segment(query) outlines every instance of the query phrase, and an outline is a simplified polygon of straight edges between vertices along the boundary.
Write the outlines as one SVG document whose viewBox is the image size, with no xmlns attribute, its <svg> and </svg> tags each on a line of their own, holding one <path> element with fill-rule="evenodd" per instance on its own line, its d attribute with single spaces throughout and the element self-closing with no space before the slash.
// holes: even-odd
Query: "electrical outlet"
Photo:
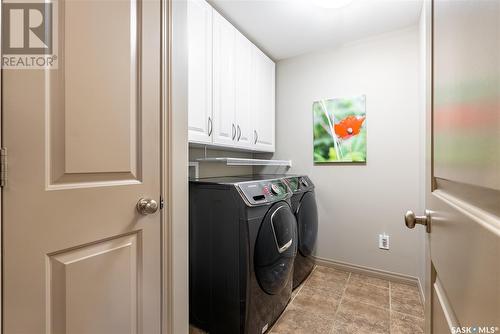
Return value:
<svg viewBox="0 0 500 334">
<path fill-rule="evenodd" d="M 389 250 L 389 235 L 385 234 L 379 234 L 379 247 L 380 249 Z"/>
</svg>

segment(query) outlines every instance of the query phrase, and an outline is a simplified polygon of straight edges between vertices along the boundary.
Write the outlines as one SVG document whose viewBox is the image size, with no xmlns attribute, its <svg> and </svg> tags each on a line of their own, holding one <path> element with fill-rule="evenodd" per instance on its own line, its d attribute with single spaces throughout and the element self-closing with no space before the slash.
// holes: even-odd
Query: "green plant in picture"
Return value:
<svg viewBox="0 0 500 334">
<path fill-rule="evenodd" d="M 313 103 L 313 109 L 314 127 L 313 131 L 314 137 L 314 162 L 318 163 L 339 162 L 366 162 L 366 97 L 363 95 L 351 98 L 340 98 L 320 100 Z"/>
</svg>

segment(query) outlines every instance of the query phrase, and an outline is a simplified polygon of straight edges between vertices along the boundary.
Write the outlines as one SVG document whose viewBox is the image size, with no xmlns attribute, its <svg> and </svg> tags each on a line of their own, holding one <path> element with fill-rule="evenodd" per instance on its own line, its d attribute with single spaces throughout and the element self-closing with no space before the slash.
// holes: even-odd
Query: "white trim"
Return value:
<svg viewBox="0 0 500 334">
<path fill-rule="evenodd" d="M 351 272 L 353 273 L 357 273 L 394 282 L 412 285 L 416 285 L 418 287 L 420 296 L 423 302 L 425 300 L 422 286 L 419 279 L 416 277 L 404 274 L 387 271 L 370 267 L 339 261 L 319 257 L 315 257 L 317 264 L 324 266 Z"/>
<path fill-rule="evenodd" d="M 422 303 L 424 306 L 425 308 L 425 302 L 426 300 L 424 286 L 421 281 L 421 279 L 417 277 L 418 283 L 419 292 L 421 297 Z"/>
<path fill-rule="evenodd" d="M 453 332 L 452 328 L 456 328 L 461 327 L 453 311 L 450 303 L 442 287 L 442 285 L 439 279 L 436 279 L 434 286 L 434 290 L 436 294 L 438 302 L 439 303 L 447 322 L 450 332 Z"/>
<path fill-rule="evenodd" d="M 0 190 L 0 288 L 0 307 L 0 333 L 3 333 L 3 308 L 2 310 L 3 302 L 3 242 L 2 244 L 3 236 L 3 198 L 3 187 Z M 3 138 L 2 131 L 3 127 L 2 123 L 3 115 L 3 109 L 2 107 L 3 103 L 2 99 L 3 93 L 3 88 L 2 84 L 3 78 L 3 69 L 0 68 L 0 142 L 0 147 L 3 147 Z M 3 1 L 0 1 L 0 55 L 3 55 L 2 46 L 3 24 L 2 20 L 3 14 L 2 9 L 3 5 Z"/>
</svg>

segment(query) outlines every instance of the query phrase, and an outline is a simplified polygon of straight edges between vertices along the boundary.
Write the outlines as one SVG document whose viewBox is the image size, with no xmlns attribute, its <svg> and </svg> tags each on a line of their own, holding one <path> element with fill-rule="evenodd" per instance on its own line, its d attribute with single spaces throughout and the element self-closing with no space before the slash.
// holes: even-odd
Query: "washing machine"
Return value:
<svg viewBox="0 0 500 334">
<path fill-rule="evenodd" d="M 293 284 L 294 289 L 300 285 L 308 276 L 313 270 L 315 263 L 314 257 L 312 255 L 316 243 L 318 231 L 318 215 L 313 182 L 306 176 L 288 176 L 284 175 L 283 178 L 292 192 L 291 205 L 297 222 L 298 238 L 298 250 L 294 265 Z"/>
<path fill-rule="evenodd" d="M 290 300 L 293 282 L 293 269 L 298 244 L 297 237 L 297 223 L 291 208 L 291 191 L 283 179 L 263 179 L 255 180 L 250 177 L 227 177 L 223 178 L 200 179 L 190 181 L 189 194 L 189 261 L 190 323 L 212 334 L 225 333 L 261 334 L 267 331 L 278 318 Z"/>
</svg>

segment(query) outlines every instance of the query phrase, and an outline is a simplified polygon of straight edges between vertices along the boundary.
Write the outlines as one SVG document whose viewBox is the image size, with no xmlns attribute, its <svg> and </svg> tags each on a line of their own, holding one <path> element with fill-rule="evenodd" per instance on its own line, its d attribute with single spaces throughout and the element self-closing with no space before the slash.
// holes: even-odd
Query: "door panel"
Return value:
<svg viewBox="0 0 500 334">
<path fill-rule="evenodd" d="M 500 5 L 499 1 L 435 1 L 434 40 L 434 64 L 435 70 L 434 81 L 434 147 L 435 151 L 434 174 L 438 177 L 459 182 L 500 190 L 500 174 L 497 169 L 500 164 L 500 78 Z"/>
<path fill-rule="evenodd" d="M 65 173 L 74 173 L 129 172 L 137 167 L 137 123 L 140 111 L 137 104 L 140 99 L 140 87 L 137 80 L 140 76 L 140 68 L 138 62 L 139 29 L 138 12 L 138 2 L 134 1 L 94 1 L 90 2 L 76 1 L 62 2 L 64 17 L 63 44 L 64 60 L 60 80 L 53 89 L 58 90 L 60 94 L 55 99 L 51 99 L 50 111 L 60 108 L 64 118 Z M 102 29 L 102 24 L 108 21 L 113 16 L 113 24 L 106 24 L 106 29 Z M 88 24 L 94 21 L 98 24 Z M 123 117 L 124 113 L 130 117 Z"/>
<path fill-rule="evenodd" d="M 146 217 L 137 213 L 135 206 L 140 197 L 149 197 L 160 201 L 160 1 L 133 1 L 60 1 L 57 15 L 59 19 L 59 68 L 47 70 L 3 70 L 2 84 L 3 144 L 9 151 L 9 181 L 3 192 L 3 309 L 4 333 L 160 333 L 161 264 L 160 259 L 161 235 L 159 211 Z"/>
<path fill-rule="evenodd" d="M 47 175 L 46 185 L 50 189 L 80 186 L 94 186 L 98 183 L 117 181 L 127 184 L 136 183 L 141 180 L 141 149 L 140 125 L 142 108 L 141 101 L 141 67 L 139 62 L 141 41 L 140 35 L 141 27 L 140 12 L 141 2 L 133 1 L 101 1 L 86 2 L 76 1 L 60 1 L 59 12 L 60 65 L 58 70 L 46 72 L 45 103 L 47 146 L 46 151 Z M 110 16 L 114 17 L 113 24 L 107 24 Z"/>
<path fill-rule="evenodd" d="M 213 8 L 204 0 L 190 0 L 187 2 L 188 10 L 188 21 L 187 25 L 188 29 L 188 90 L 189 94 L 188 99 L 188 129 L 189 141 L 200 143 L 211 143 L 212 113 L 212 18 Z"/>
<path fill-rule="evenodd" d="M 498 263 L 498 256 L 500 252 L 500 235 L 490 223 L 495 221 L 500 214 L 500 210 L 489 213 L 476 206 L 465 196 L 451 189 L 451 184 L 438 180 L 438 184 L 430 199 L 433 214 L 432 219 L 433 224 L 430 242 L 432 261 L 443 289 L 449 299 L 450 305 L 460 324 L 467 326 L 494 324 L 500 313 L 500 267 Z M 461 184 L 461 188 L 467 191 L 467 186 Z"/>
<path fill-rule="evenodd" d="M 298 234 L 299 242 L 298 249 L 303 256 L 311 256 L 313 253 L 315 245 L 316 245 L 318 229 L 318 217 L 316 201 L 314 192 L 306 192 L 302 197 L 298 208 L 296 214 L 298 229 Z"/>
<path fill-rule="evenodd" d="M 253 101 L 254 104 L 253 109 L 255 113 L 254 128 L 254 136 L 253 141 L 255 150 L 263 151 L 274 152 L 275 130 L 275 63 L 270 59 L 260 50 L 254 46 L 253 51 L 254 81 L 251 88 L 254 90 Z"/>
<path fill-rule="evenodd" d="M 446 300 L 439 281 L 436 281 L 432 287 L 432 293 L 431 297 L 432 301 L 433 316 L 432 323 L 432 333 L 446 333 L 451 332 L 451 328 L 458 327 L 454 317 L 451 313 L 452 311 L 446 307 L 449 305 Z"/>
<path fill-rule="evenodd" d="M 213 142 L 220 145 L 233 146 L 236 135 L 235 112 L 235 46 L 236 30 L 230 23 L 214 10 L 213 13 L 213 73 L 214 77 L 213 81 L 214 85 L 213 106 L 214 125 L 213 130 Z"/>
<path fill-rule="evenodd" d="M 237 130 L 236 144 L 238 147 L 251 148 L 253 135 L 252 132 L 252 112 L 251 105 L 252 105 L 251 96 L 252 55 L 252 43 L 244 36 L 240 33 L 236 31 L 236 64 L 235 68 L 236 74 L 236 99 L 235 118 L 237 126 Z"/>
<path fill-rule="evenodd" d="M 297 223 L 289 205 L 284 202 L 277 202 L 269 209 L 260 226 L 255 245 L 254 256 L 255 274 L 262 289 L 269 294 L 277 294 L 286 287 L 293 270 L 293 265 L 297 250 Z"/>
<path fill-rule="evenodd" d="M 51 278 L 51 283 L 47 292 L 50 315 L 48 327 L 50 333 L 83 333 L 103 334 L 116 332 L 123 333 L 137 333 L 139 286 L 136 278 L 142 276 L 139 263 L 141 235 L 137 233 L 130 235 L 93 244 L 74 250 L 65 251 L 48 256 L 48 272 Z"/>
<path fill-rule="evenodd" d="M 500 43 L 499 35 L 500 3 L 493 1 L 433 1 L 433 15 L 432 128 L 428 129 L 434 144 L 428 149 L 432 164 L 432 189 L 427 195 L 427 207 L 431 210 L 432 218 L 431 232 L 429 236 L 431 258 L 439 288 L 433 287 L 433 295 L 447 296 L 432 300 L 432 320 L 434 333 L 444 333 L 443 314 L 449 326 L 478 327 L 500 326 L 500 266 L 498 259 L 500 248 L 500 176 L 498 172 L 500 145 Z"/>
</svg>

